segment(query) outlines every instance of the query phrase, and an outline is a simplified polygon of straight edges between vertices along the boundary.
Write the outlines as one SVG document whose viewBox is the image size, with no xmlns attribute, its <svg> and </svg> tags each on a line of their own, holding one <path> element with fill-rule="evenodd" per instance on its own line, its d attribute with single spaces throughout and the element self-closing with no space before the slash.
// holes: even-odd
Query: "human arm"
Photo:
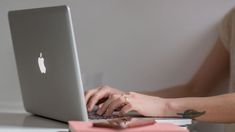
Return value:
<svg viewBox="0 0 235 132">
<path fill-rule="evenodd" d="M 139 93 L 153 96 L 164 97 L 176 98 L 181 97 L 193 97 L 206 96 L 207 94 L 215 89 L 216 82 L 217 82 L 227 74 L 229 70 L 229 54 L 227 50 L 225 48 L 220 40 L 221 39 L 218 39 L 215 44 L 215 45 L 210 53 L 198 71 L 194 76 L 188 83 L 181 85 L 176 86 L 158 91 L 143 92 L 139 92 Z M 100 100 L 108 97 L 113 94 L 124 94 L 125 92 L 111 87 L 106 85 L 85 92 L 86 103 L 89 111 L 91 111 L 96 103 Z"/>
<path fill-rule="evenodd" d="M 206 111 L 205 112 L 205 114 L 194 119 L 201 121 L 211 122 L 218 123 L 234 123 L 235 121 L 234 111 L 235 109 L 235 93 L 229 93 L 231 94 L 226 94 L 214 96 L 206 97 L 190 97 L 182 98 L 166 99 L 167 109 L 168 113 L 172 113 L 176 114 L 177 113 L 181 113 L 185 111 L 190 109 L 193 110 L 200 112 Z"/>
<path fill-rule="evenodd" d="M 215 45 L 208 57 L 199 70 L 190 82 L 184 85 L 173 87 L 169 89 L 158 92 L 158 91 L 152 94 L 152 92 L 146 93 L 153 96 L 149 96 L 141 94 L 134 93 L 126 95 L 129 101 L 126 103 L 124 99 L 119 95 L 113 95 L 110 99 L 105 102 L 103 106 L 98 112 L 98 114 L 103 114 L 107 115 L 112 114 L 113 110 L 121 106 L 122 108 L 121 113 L 126 113 L 133 110 L 143 115 L 148 116 L 173 116 L 178 114 L 176 113 L 182 113 L 187 110 L 193 110 L 201 112 L 205 111 L 205 114 L 203 116 L 196 118 L 198 120 L 216 122 L 231 122 L 235 121 L 235 118 L 230 116 L 235 109 L 235 107 L 229 107 L 235 105 L 235 94 L 227 94 L 218 96 L 204 97 L 205 96 L 214 89 L 216 82 L 229 72 L 229 56 L 228 52 L 222 44 L 220 40 L 218 40 Z M 167 98 L 160 98 L 162 97 L 169 97 Z M 178 98 L 180 97 L 186 97 L 184 98 Z M 123 104 L 127 105 L 122 106 Z"/>
<path fill-rule="evenodd" d="M 120 112 L 122 116 L 131 111 L 135 111 L 142 115 L 147 116 L 155 117 L 162 116 L 179 116 L 178 113 L 183 113 L 188 110 L 192 110 L 196 112 L 200 112 L 204 113 L 204 114 L 193 119 L 202 121 L 222 123 L 235 123 L 234 109 L 235 111 L 235 93 L 214 96 L 208 97 L 196 97 L 174 98 L 163 98 L 151 96 L 144 95 L 138 93 L 130 92 L 124 95 L 118 94 L 113 94 L 103 105 L 98 111 L 98 114 L 107 116 L 111 115 L 114 109 L 121 107 Z"/>
<path fill-rule="evenodd" d="M 229 70 L 230 57 L 228 52 L 223 45 L 220 39 L 218 39 L 215 44 L 212 50 L 199 69 L 190 81 L 185 84 L 163 89 L 163 90 L 139 92 L 140 93 L 154 96 L 163 97 L 176 97 L 174 98 L 181 97 L 192 97 L 207 96 L 211 91 L 215 90 L 217 82 L 218 82 L 228 74 Z"/>
</svg>

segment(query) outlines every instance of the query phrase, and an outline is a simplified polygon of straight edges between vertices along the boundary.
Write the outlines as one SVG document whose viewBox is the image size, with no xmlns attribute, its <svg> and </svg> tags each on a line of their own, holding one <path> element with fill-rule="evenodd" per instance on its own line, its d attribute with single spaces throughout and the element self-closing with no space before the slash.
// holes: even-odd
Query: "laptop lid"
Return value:
<svg viewBox="0 0 235 132">
<path fill-rule="evenodd" d="M 54 7 L 50 7 L 24 10 L 10 11 L 8 15 L 14 50 L 15 57 L 22 95 L 24 106 L 27 111 L 34 114 L 58 120 L 62 121 L 75 120 L 79 120 L 84 121 L 88 119 L 81 76 L 78 56 L 71 18 L 70 10 L 68 6 L 58 6 Z"/>
</svg>

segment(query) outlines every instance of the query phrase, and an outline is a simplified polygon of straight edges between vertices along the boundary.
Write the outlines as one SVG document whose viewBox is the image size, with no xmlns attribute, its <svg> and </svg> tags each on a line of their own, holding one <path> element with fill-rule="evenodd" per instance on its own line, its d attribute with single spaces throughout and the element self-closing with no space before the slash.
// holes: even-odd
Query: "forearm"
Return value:
<svg viewBox="0 0 235 132">
<path fill-rule="evenodd" d="M 235 116 L 231 116 L 234 115 L 235 107 L 235 93 L 231 93 L 233 94 L 226 94 L 217 96 L 207 97 L 189 97 L 185 98 L 169 99 L 165 99 L 165 100 L 167 103 L 167 113 L 170 115 L 184 112 L 185 111 L 190 109 L 195 110 L 199 112 L 205 111 L 205 114 L 201 116 L 196 118 L 196 120 L 212 122 L 229 123 L 234 123 L 235 121 Z"/>
<path fill-rule="evenodd" d="M 227 76 L 230 70 L 229 71 L 230 61 L 230 57 L 229 53 L 225 48 L 222 43 L 222 42 L 219 38 L 212 50 L 199 69 L 195 74 L 191 80 L 185 85 L 180 85 L 175 87 L 169 88 L 164 89 L 159 91 L 143 92 L 141 92 L 141 93 L 154 96 L 165 97 L 191 97 L 189 96 L 198 97 L 206 96 L 217 87 L 217 82 L 219 82 Z"/>
</svg>

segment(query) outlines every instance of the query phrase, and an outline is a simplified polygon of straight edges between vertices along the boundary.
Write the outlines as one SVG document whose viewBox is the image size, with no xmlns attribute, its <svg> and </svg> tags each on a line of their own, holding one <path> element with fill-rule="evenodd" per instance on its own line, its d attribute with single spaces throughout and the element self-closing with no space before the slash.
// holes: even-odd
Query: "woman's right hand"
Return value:
<svg viewBox="0 0 235 132">
<path fill-rule="evenodd" d="M 107 99 L 110 95 L 115 94 L 124 94 L 124 92 L 120 90 L 116 89 L 106 85 L 102 85 L 104 86 L 101 86 L 97 88 L 89 90 L 85 92 L 85 98 L 88 111 L 92 111 L 95 105 L 99 102 L 99 104 L 101 104 L 106 101 L 104 100 Z"/>
</svg>

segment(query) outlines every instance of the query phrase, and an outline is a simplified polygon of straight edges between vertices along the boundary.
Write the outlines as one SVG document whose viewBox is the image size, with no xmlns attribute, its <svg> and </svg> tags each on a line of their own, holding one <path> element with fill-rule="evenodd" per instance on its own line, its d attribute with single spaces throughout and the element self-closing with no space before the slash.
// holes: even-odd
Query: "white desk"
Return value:
<svg viewBox="0 0 235 132">
<path fill-rule="evenodd" d="M 68 132 L 68 125 L 65 123 L 60 122 L 32 115 L 28 113 L 21 111 L 23 112 L 1 112 L 0 110 L 0 132 Z"/>
<path fill-rule="evenodd" d="M 68 132 L 68 127 L 66 123 L 59 122 L 44 118 L 32 115 L 28 113 L 21 111 L 23 112 L 1 112 L 0 110 L 0 132 Z"/>
<path fill-rule="evenodd" d="M 68 132 L 68 128 L 67 124 L 51 120 L 32 115 L 28 113 L 22 112 L 0 112 L 0 132 Z"/>
</svg>

